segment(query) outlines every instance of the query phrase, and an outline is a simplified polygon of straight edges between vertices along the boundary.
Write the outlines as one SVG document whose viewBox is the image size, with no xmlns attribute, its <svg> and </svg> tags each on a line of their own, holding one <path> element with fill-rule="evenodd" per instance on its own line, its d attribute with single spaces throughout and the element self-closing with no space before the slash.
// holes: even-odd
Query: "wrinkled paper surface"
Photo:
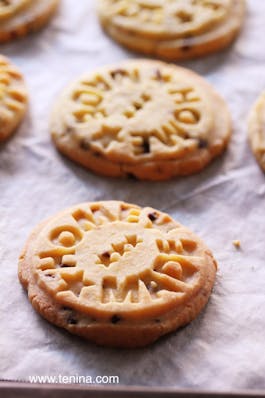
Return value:
<svg viewBox="0 0 265 398">
<path fill-rule="evenodd" d="M 234 132 L 228 152 L 199 175 L 162 183 L 146 183 L 105 178 L 91 174 L 58 154 L 50 141 L 48 123 L 51 107 L 63 87 L 77 76 L 98 66 L 135 56 L 123 49 L 103 34 L 97 21 L 93 0 L 63 0 L 59 13 L 47 28 L 34 36 L 1 47 L 1 53 L 7 55 L 20 67 L 26 78 L 30 94 L 30 108 L 25 121 L 14 137 L 0 147 L 0 310 L 1 316 L 0 339 L 0 379 L 27 380 L 30 375 L 118 375 L 122 385 L 166 386 L 170 387 L 215 390 L 265 388 L 265 272 L 264 249 L 265 223 L 264 218 L 265 178 L 253 158 L 246 139 L 246 118 L 251 106 L 265 86 L 265 68 L 264 25 L 265 0 L 249 0 L 247 21 L 239 39 L 232 48 L 220 54 L 183 64 L 201 74 L 216 87 L 229 104 L 233 116 Z M 34 311 L 17 279 L 17 260 L 26 239 L 34 226 L 42 220 L 64 208 L 80 202 L 117 199 L 155 207 L 167 212 L 201 236 L 213 251 L 219 263 L 219 271 L 213 295 L 205 311 L 189 326 L 162 339 L 157 343 L 145 349 L 128 351 L 100 348 L 60 330 L 39 317 Z M 239 238 L 243 248 L 237 251 L 231 242 Z"/>
</svg>

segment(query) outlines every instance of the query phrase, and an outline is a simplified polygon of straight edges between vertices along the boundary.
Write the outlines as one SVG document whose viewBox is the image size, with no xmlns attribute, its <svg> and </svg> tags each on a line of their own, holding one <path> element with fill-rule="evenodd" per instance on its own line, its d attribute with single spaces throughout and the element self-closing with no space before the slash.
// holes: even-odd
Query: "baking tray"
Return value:
<svg viewBox="0 0 265 398">
<path fill-rule="evenodd" d="M 78 396 L 80 398 L 90 398 L 88 397 L 97 398 L 174 398 L 245 398 L 264 397 L 264 393 L 260 391 L 231 393 L 205 392 L 196 392 L 188 390 L 183 390 L 159 388 L 153 389 L 140 387 L 112 388 L 107 387 L 103 388 L 88 388 L 80 386 L 70 386 L 66 387 L 61 385 L 38 385 L 34 386 L 21 383 L 3 383 L 0 383 L 1 390 L 5 398 L 20 398 L 40 396 L 50 398 L 70 398 Z"/>
</svg>

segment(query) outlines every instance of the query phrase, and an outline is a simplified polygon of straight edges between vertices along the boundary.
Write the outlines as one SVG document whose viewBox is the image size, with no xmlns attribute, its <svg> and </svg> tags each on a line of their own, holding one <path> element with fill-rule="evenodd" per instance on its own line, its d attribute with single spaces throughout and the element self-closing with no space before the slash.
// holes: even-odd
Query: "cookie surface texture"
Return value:
<svg viewBox="0 0 265 398">
<path fill-rule="evenodd" d="M 15 130 L 21 122 L 24 116 L 27 106 L 28 96 L 27 91 L 23 77 L 19 70 L 5 57 L 0 55 L 0 142 L 8 138 Z"/>
<path fill-rule="evenodd" d="M 60 151 L 75 161 L 97 173 L 115 177 L 131 176 L 139 179 L 150 180 L 165 180 L 176 176 L 192 174 L 201 170 L 214 158 L 223 152 L 229 140 L 231 131 L 231 121 L 229 112 L 223 100 L 205 80 L 189 70 L 157 61 L 137 60 L 101 68 L 79 79 L 64 91 L 54 108 L 51 120 L 51 129 L 53 140 Z"/>
<path fill-rule="evenodd" d="M 106 32 L 116 41 L 132 50 L 146 54 L 172 60 L 187 59 L 209 54 L 224 49 L 235 39 L 243 24 L 245 15 L 246 5 L 245 0 L 98 0 L 98 12 L 101 23 Z"/>
<path fill-rule="evenodd" d="M 19 269 L 19 277 L 21 282 L 28 291 L 29 298 L 34 308 L 48 321 L 73 333 L 84 337 L 100 345 L 131 348 L 144 346 L 153 342 L 163 335 L 173 331 L 193 320 L 205 306 L 208 300 L 214 283 L 216 271 L 216 263 L 210 251 L 198 237 L 166 214 L 151 208 L 141 208 L 137 206 L 115 201 L 82 204 L 66 210 L 38 226 L 30 237 L 20 258 Z"/>
<path fill-rule="evenodd" d="M 0 43 L 4 43 L 23 36 L 40 29 L 47 23 L 55 12 L 59 4 L 59 0 L 2 0 L 0 3 Z"/>
<path fill-rule="evenodd" d="M 248 129 L 250 145 L 257 160 L 263 170 L 265 171 L 265 91 L 259 98 L 254 105 L 251 111 L 249 119 L 249 125 Z"/>
</svg>

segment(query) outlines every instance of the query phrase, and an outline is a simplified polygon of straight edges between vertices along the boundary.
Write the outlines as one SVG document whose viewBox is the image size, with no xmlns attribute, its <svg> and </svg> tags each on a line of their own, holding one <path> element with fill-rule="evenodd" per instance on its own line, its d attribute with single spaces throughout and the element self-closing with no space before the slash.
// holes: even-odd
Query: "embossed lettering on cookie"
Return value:
<svg viewBox="0 0 265 398">
<path fill-rule="evenodd" d="M 82 77 L 65 90 L 54 108 L 51 121 L 51 129 L 53 140 L 60 151 L 75 161 L 97 173 L 115 177 L 130 177 L 148 180 L 165 180 L 175 176 L 188 175 L 200 171 L 214 158 L 222 153 L 227 145 L 231 132 L 231 123 L 230 114 L 224 101 L 205 80 L 193 72 L 183 68 L 157 61 L 135 60 L 101 68 L 92 73 Z"/>
<path fill-rule="evenodd" d="M 245 0 L 99 0 L 98 12 L 101 23 L 106 32 L 119 43 L 132 50 L 162 58 L 174 60 L 187 59 L 205 55 L 224 49 L 234 40 L 242 27 L 245 15 Z"/>
<path fill-rule="evenodd" d="M 29 33 L 39 30 L 48 22 L 58 7 L 59 0 L 0 0 L 0 43 L 8 42 L 14 39 L 24 36 Z"/>
<path fill-rule="evenodd" d="M 214 283 L 217 265 L 210 251 L 201 240 L 185 227 L 175 221 L 168 215 L 152 208 L 144 208 L 118 201 L 85 203 L 66 210 L 44 222 L 33 231 L 20 258 L 19 267 L 19 277 L 21 282 L 28 291 L 29 298 L 34 308 L 47 320 L 60 327 L 102 345 L 118 347 L 139 347 L 152 343 L 161 336 L 189 323 L 198 315 L 207 303 Z"/>
<path fill-rule="evenodd" d="M 23 76 L 17 68 L 11 63 L 9 59 L 1 55 L 0 56 L 0 142 L 8 138 L 15 130 L 23 120 L 27 107 L 28 99 L 28 95 Z"/>
</svg>

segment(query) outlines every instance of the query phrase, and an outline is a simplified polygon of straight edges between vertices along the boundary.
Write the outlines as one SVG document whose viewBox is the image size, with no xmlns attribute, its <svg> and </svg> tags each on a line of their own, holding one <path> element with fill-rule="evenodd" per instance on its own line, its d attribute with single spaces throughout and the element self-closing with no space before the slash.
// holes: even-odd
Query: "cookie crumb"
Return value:
<svg viewBox="0 0 265 398">
<path fill-rule="evenodd" d="M 235 240 L 234 239 L 233 244 L 236 249 L 240 249 L 241 247 L 241 241 L 239 240 Z"/>
</svg>

